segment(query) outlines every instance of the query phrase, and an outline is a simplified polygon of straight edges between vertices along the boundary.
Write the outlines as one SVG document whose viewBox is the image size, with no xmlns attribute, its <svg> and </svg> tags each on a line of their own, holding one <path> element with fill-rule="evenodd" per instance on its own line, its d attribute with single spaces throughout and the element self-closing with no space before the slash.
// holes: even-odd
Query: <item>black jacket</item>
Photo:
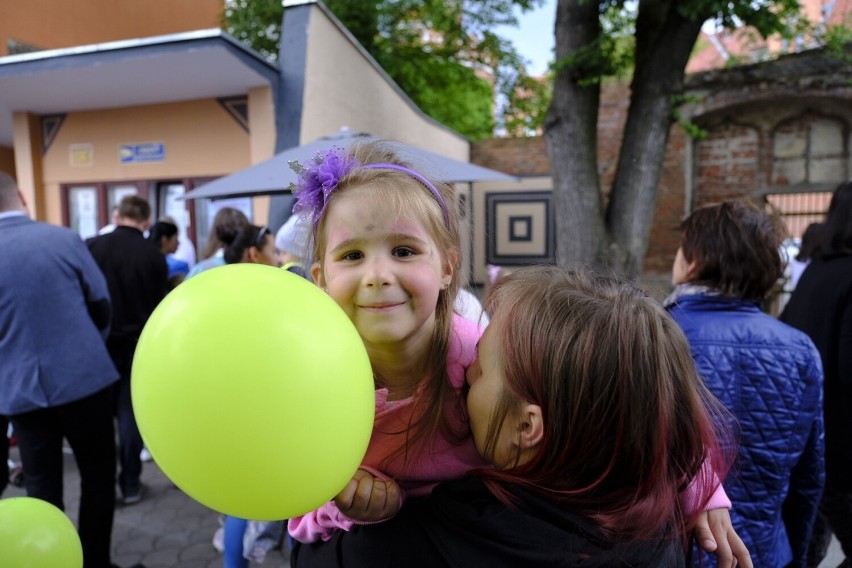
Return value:
<svg viewBox="0 0 852 568">
<path fill-rule="evenodd" d="M 104 275 L 112 301 L 113 315 L 110 340 L 135 342 L 151 314 L 168 291 L 167 266 L 164 255 L 151 243 L 147 241 L 139 230 L 128 226 L 118 226 L 114 231 L 88 240 L 87 244 L 91 253 Z"/>
<path fill-rule="evenodd" d="M 516 487 L 509 488 L 520 500 L 521 510 L 510 510 L 494 497 L 479 478 L 472 477 L 443 483 L 436 488 L 431 497 L 407 502 L 397 516 L 383 523 L 356 526 L 349 532 L 338 531 L 329 542 L 297 545 L 291 556 L 292 568 L 329 567 L 375 568 L 390 567 L 527 567 L 531 566 L 600 568 L 607 567 L 677 567 L 686 565 L 680 541 L 648 541 L 614 544 L 603 537 L 595 526 L 544 497 Z"/>
<path fill-rule="evenodd" d="M 826 483 L 832 486 L 852 491 L 852 452 L 849 441 L 852 437 L 852 255 L 844 255 L 812 261 L 806 268 L 780 318 L 784 322 L 806 333 L 813 341 L 820 353 L 824 372 L 824 388 Z"/>
</svg>

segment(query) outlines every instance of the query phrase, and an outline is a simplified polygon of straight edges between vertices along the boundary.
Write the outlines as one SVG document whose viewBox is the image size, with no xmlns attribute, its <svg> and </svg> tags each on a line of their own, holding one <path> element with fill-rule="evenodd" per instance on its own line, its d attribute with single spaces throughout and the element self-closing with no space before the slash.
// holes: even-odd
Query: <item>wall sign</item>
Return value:
<svg viewBox="0 0 852 568">
<path fill-rule="evenodd" d="M 163 162 L 165 159 L 165 143 L 155 142 L 150 143 L 124 144 L 119 145 L 119 158 L 121 164 L 129 164 L 148 163 Z"/>
</svg>

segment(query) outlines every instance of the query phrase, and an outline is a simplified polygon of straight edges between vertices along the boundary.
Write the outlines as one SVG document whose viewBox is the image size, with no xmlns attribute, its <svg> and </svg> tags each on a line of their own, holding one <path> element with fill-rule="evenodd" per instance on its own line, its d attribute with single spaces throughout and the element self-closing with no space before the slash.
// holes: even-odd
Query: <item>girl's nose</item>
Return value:
<svg viewBox="0 0 852 568">
<path fill-rule="evenodd" d="M 363 281 L 365 286 L 372 287 L 379 286 L 388 286 L 393 280 L 393 274 L 391 268 L 390 262 L 380 257 L 375 257 L 366 263 L 366 267 Z"/>
</svg>

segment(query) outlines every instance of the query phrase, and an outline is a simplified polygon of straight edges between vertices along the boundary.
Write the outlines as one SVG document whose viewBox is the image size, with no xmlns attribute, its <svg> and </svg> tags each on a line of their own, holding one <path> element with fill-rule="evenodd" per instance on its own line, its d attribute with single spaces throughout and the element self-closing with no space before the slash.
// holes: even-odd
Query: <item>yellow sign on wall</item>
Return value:
<svg viewBox="0 0 852 568">
<path fill-rule="evenodd" d="M 80 144 L 73 144 L 69 145 L 69 159 L 71 167 L 89 167 L 93 165 L 93 144 L 87 143 L 82 143 Z"/>
</svg>

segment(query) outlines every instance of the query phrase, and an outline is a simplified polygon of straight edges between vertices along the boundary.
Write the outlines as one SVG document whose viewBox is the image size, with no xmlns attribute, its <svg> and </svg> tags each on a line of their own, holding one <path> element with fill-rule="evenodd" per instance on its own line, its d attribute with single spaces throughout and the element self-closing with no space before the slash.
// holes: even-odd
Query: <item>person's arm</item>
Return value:
<svg viewBox="0 0 852 568">
<path fill-rule="evenodd" d="M 792 470 L 788 493 L 783 504 L 782 515 L 794 558 L 788 566 L 805 568 L 807 561 L 807 551 L 825 481 L 824 464 L 823 400 L 822 393 L 823 376 L 818 352 L 813 348 L 813 362 L 805 378 L 809 383 L 801 404 L 803 413 L 813 417 L 806 445 L 798 461 Z"/>
<path fill-rule="evenodd" d="M 715 508 L 703 512 L 699 518 L 693 532 L 695 539 L 704 551 L 715 553 L 717 568 L 753 568 L 753 564 L 747 547 L 733 528 L 728 508 Z"/>
<path fill-rule="evenodd" d="M 0 477 L 0 494 L 1 496 L 8 483 L 9 479 L 8 469 L 9 447 L 10 443 L 8 437 L 8 419 L 5 415 L 0 415 L 0 467 L 2 467 L 3 474 Z"/>
<path fill-rule="evenodd" d="M 704 511 L 698 519 L 693 536 L 701 548 L 716 555 L 718 567 L 738 567 L 749 568 L 753 566 L 749 552 L 742 540 L 733 528 L 729 511 L 731 503 L 708 457 L 702 466 L 701 472 L 692 479 L 688 487 L 681 495 L 681 504 L 686 514 L 693 514 L 701 506 Z M 702 502 L 708 485 L 713 488 L 713 493 L 706 502 Z"/>
<path fill-rule="evenodd" d="M 303 543 L 328 541 L 337 530 L 349 531 L 356 524 L 369 524 L 386 520 L 393 517 L 399 510 L 403 501 L 403 492 L 396 483 L 376 470 L 362 466 L 356 473 L 353 478 L 334 500 L 325 504 L 318 509 L 302 516 L 293 518 L 288 521 L 288 532 L 295 539 Z"/>
<path fill-rule="evenodd" d="M 90 318 L 98 329 L 104 339 L 108 337 L 111 325 L 112 311 L 112 306 L 105 277 L 87 247 L 82 241 L 76 240 L 73 245 L 73 250 L 78 262 L 81 286 Z"/>
<path fill-rule="evenodd" d="M 852 301 L 846 305 L 842 315 L 837 349 L 838 357 L 838 376 L 840 381 L 841 391 L 847 398 L 846 403 L 852 403 Z"/>
<path fill-rule="evenodd" d="M 156 263 L 156 268 L 154 276 L 154 282 L 155 286 L 154 293 L 155 306 L 159 304 L 165 297 L 168 293 L 170 289 L 170 283 L 168 277 L 168 266 L 164 255 L 160 255 L 160 262 Z"/>
</svg>

